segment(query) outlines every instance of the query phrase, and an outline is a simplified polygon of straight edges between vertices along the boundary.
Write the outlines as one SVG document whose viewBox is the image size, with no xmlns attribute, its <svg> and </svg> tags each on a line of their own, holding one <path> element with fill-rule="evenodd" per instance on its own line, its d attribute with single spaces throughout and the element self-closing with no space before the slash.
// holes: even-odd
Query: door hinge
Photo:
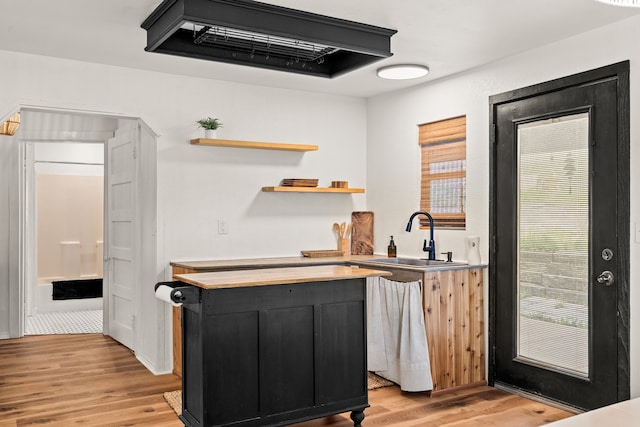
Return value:
<svg viewBox="0 0 640 427">
<path fill-rule="evenodd" d="M 136 326 L 136 317 L 137 316 L 133 315 L 131 317 L 131 326 L 132 330 L 135 330 Z"/>
<path fill-rule="evenodd" d="M 135 145 L 132 150 L 132 155 L 133 159 L 136 159 L 137 157 L 137 151 Z"/>
<path fill-rule="evenodd" d="M 497 129 L 496 123 L 492 123 L 490 133 L 490 144 L 493 146 L 495 146 L 496 142 L 496 127 Z"/>
</svg>

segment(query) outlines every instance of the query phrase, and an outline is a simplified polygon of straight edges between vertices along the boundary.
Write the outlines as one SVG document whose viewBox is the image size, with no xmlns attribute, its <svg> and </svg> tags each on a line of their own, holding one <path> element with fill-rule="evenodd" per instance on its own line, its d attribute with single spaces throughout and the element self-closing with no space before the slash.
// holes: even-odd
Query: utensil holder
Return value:
<svg viewBox="0 0 640 427">
<path fill-rule="evenodd" d="M 350 239 L 348 238 L 338 238 L 338 250 L 342 251 L 343 252 L 345 256 L 350 255 L 351 251 L 350 250 Z"/>
</svg>

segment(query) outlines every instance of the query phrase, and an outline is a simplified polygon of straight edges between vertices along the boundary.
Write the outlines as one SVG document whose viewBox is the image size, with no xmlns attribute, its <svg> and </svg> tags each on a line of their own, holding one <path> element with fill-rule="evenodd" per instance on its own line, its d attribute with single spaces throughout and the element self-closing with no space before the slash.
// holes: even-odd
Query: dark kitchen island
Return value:
<svg viewBox="0 0 640 427">
<path fill-rule="evenodd" d="M 368 407 L 366 352 L 366 277 L 388 275 L 388 272 L 345 266 L 315 266 L 215 272 L 177 275 L 173 285 L 183 287 L 182 326 L 183 363 L 182 370 L 183 411 L 180 419 L 188 426 L 281 426 L 350 411 L 354 425 L 358 427 L 364 418 L 364 409 Z"/>
</svg>

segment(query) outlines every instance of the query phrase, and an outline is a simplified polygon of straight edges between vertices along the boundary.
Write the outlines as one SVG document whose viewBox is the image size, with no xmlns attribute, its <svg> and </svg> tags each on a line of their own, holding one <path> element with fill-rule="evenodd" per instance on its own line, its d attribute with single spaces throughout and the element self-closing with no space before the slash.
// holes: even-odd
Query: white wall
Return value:
<svg viewBox="0 0 640 427">
<path fill-rule="evenodd" d="M 361 100 L 263 88 L 238 86 L 228 101 L 211 107 L 210 113 L 203 107 L 183 118 L 184 127 L 168 130 L 176 136 L 161 139 L 158 156 L 159 164 L 159 187 L 168 196 L 158 202 L 161 222 L 173 228 L 166 233 L 165 250 L 170 259 L 227 258 L 295 255 L 302 249 L 335 249 L 337 244 L 330 226 L 335 221 L 348 221 L 352 210 L 364 209 L 364 196 L 329 194 L 284 194 L 259 192 L 262 186 L 278 185 L 282 178 L 320 178 L 320 186 L 328 186 L 331 180 L 347 180 L 355 187 L 365 187 L 365 103 Z M 191 119 L 209 114 L 221 118 L 224 127 L 217 132 L 219 138 L 310 144 L 318 144 L 318 152 L 299 153 L 280 151 L 236 149 L 187 145 L 187 137 L 198 137 L 201 131 L 195 129 Z M 227 220 L 229 235 L 217 235 L 217 219 Z"/>
<path fill-rule="evenodd" d="M 34 143 L 34 160 L 37 164 L 37 172 L 47 174 L 103 176 L 104 148 L 103 144 L 95 143 L 77 143 L 55 142 L 42 142 L 38 143 Z"/>
<path fill-rule="evenodd" d="M 10 185 L 0 185 L 0 293 L 0 338 L 6 338 L 10 336 L 9 323 L 9 303 L 10 263 L 9 259 L 10 253 L 10 226 L 9 222 L 10 214 Z M 0 182 L 5 183 L 12 181 L 12 169 L 10 166 L 13 158 L 12 154 L 11 145 L 12 139 L 7 136 L 0 136 Z"/>
<path fill-rule="evenodd" d="M 158 221 L 157 225 L 158 251 L 157 275 L 159 279 L 169 278 L 169 260 L 256 257 L 294 255 L 303 249 L 334 249 L 337 244 L 330 225 L 335 222 L 348 221 L 352 211 L 365 209 L 365 195 L 261 193 L 260 187 L 277 185 L 282 178 L 320 178 L 320 186 L 328 186 L 331 180 L 347 180 L 353 187 L 365 187 L 366 105 L 363 99 L 268 88 L 172 75 L 9 52 L 0 50 L 0 79 L 13 82 L 4 91 L 0 103 L 0 112 L 9 112 L 20 104 L 112 113 L 143 118 L 158 135 Z M 188 139 L 202 135 L 194 121 L 205 116 L 219 117 L 225 126 L 218 132 L 221 138 L 308 144 L 317 144 L 320 151 L 304 153 L 191 146 Z M 168 329 L 164 337 L 155 330 L 137 331 L 146 337 L 136 352 L 158 371 L 169 370 Z M 217 219 L 227 220 L 229 234 L 217 235 Z M 150 324 L 161 324 L 166 321 L 166 312 L 151 320 Z M 148 283 L 147 297 L 154 302 L 153 283 Z M 0 226 L 7 223 L 6 213 L 0 209 Z M 199 61 L 185 59 L 185 66 L 198 66 Z M 7 310 L 3 298 L 0 302 L 0 316 Z M 7 283 L 0 283 L 0 294 L 6 291 Z"/>
<path fill-rule="evenodd" d="M 21 290 L 16 286 L 10 286 L 18 283 L 20 274 L 18 262 L 19 251 L 23 249 L 20 245 L 18 228 L 19 220 L 19 203 L 21 199 L 18 190 L 20 177 L 19 172 L 20 157 L 21 153 L 20 147 L 15 138 L 7 136 L 0 136 L 0 338 L 16 337 L 20 334 L 21 321 L 15 314 L 23 298 Z"/>
<path fill-rule="evenodd" d="M 637 332 L 640 328 L 640 292 L 637 284 L 640 279 L 640 245 L 635 240 L 634 225 L 640 221 L 640 153 L 637 138 L 640 116 L 637 101 L 640 97 L 640 75 L 637 71 L 640 53 L 636 43 L 640 38 L 640 17 L 634 17 L 616 24 L 515 56 L 481 68 L 406 91 L 376 97 L 368 101 L 367 190 L 367 208 L 376 212 L 375 235 L 395 234 L 399 255 L 421 256 L 421 242 L 426 233 L 415 231 L 408 235 L 403 230 L 407 218 L 419 205 L 419 179 L 420 155 L 417 143 L 417 124 L 467 114 L 467 231 L 436 231 L 438 251 L 453 250 L 455 259 L 466 259 L 464 237 L 468 235 L 480 235 L 482 259 L 486 262 L 488 258 L 489 202 L 489 96 L 625 60 L 631 60 L 631 255 L 631 397 L 640 397 L 640 375 L 635 374 L 640 368 L 640 343 Z M 379 238 L 376 242 L 376 251 L 382 251 L 386 243 Z"/>
</svg>

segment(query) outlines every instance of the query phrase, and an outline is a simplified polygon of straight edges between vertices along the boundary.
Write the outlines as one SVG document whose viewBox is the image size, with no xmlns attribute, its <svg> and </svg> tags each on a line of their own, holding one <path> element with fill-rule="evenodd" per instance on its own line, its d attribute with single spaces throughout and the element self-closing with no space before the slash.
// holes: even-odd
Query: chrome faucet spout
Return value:
<svg viewBox="0 0 640 427">
<path fill-rule="evenodd" d="M 423 245 L 423 251 L 428 252 L 428 260 L 435 260 L 436 249 L 435 245 L 434 236 L 434 225 L 433 218 L 428 212 L 424 211 L 415 211 L 410 217 L 406 229 L 407 232 L 410 232 L 412 228 L 412 223 L 415 217 L 419 215 L 424 215 L 428 218 L 429 222 L 430 233 L 429 238 L 429 243 L 428 246 L 426 238 Z"/>
</svg>

